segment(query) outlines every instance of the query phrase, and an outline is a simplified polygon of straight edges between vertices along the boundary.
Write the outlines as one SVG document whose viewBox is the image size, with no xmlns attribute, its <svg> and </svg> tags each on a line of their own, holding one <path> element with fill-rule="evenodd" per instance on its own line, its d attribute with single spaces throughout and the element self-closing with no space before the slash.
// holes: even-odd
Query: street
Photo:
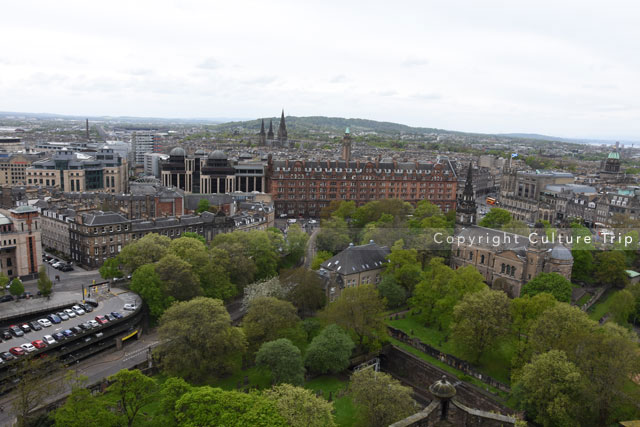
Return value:
<svg viewBox="0 0 640 427">
<path fill-rule="evenodd" d="M 93 280 L 97 282 L 103 281 L 98 270 L 86 270 L 74 264 L 73 266 L 74 270 L 69 272 L 63 272 L 54 268 L 49 263 L 45 263 L 47 274 L 53 283 L 53 291 L 78 291 L 81 296 L 82 285 L 91 285 Z M 25 290 L 30 292 L 35 295 L 37 294 L 37 280 L 24 281 Z M 56 281 L 56 276 L 60 276 L 60 281 Z M 45 252 L 45 254 L 52 256 L 54 255 Z"/>
</svg>

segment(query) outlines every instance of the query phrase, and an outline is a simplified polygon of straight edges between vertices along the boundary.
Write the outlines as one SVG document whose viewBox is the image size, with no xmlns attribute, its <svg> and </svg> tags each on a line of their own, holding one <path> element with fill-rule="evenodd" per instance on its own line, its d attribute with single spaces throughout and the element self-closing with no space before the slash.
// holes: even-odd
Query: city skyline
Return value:
<svg viewBox="0 0 640 427">
<path fill-rule="evenodd" d="M 0 31 L 9 41 L 0 60 L 0 110 L 97 116 L 180 117 L 270 117 L 283 106 L 290 115 L 353 117 L 469 132 L 496 133 L 534 133 L 573 138 L 640 140 L 640 125 L 634 118 L 638 116 L 640 87 L 635 78 L 640 68 L 634 45 L 640 34 L 634 23 L 640 10 L 631 4 L 616 2 L 594 14 L 585 3 L 539 3 L 535 10 L 491 1 L 481 11 L 464 1 L 446 5 L 409 3 L 388 8 L 384 2 L 326 3 L 310 6 L 290 2 L 246 3 L 239 5 L 191 2 L 113 3 L 109 9 L 94 9 L 81 2 L 66 2 L 61 6 L 39 2 L 5 6 L 10 17 Z"/>
</svg>

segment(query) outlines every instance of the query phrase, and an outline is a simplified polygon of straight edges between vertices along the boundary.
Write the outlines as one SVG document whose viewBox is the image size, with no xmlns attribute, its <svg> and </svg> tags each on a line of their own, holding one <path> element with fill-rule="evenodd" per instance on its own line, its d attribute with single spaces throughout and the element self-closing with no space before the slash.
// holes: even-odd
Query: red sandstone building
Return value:
<svg viewBox="0 0 640 427">
<path fill-rule="evenodd" d="M 427 200 L 439 206 L 444 213 L 455 209 L 457 178 L 454 165 L 447 159 L 438 159 L 433 162 L 422 161 L 400 162 L 389 159 L 371 161 L 355 160 L 335 160 L 319 161 L 297 160 L 273 160 L 270 156 L 267 168 L 268 191 L 272 196 L 277 215 L 318 217 L 322 208 L 334 200 L 354 200 L 358 206 L 373 200 L 388 198 L 397 198 L 414 204 L 422 200 Z M 350 139 L 346 133 L 345 140 L 350 148 Z"/>
</svg>

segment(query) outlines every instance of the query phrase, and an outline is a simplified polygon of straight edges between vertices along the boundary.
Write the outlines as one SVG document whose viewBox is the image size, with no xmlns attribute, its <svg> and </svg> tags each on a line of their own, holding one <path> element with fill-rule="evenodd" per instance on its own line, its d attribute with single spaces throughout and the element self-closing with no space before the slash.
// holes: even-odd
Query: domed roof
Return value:
<svg viewBox="0 0 640 427">
<path fill-rule="evenodd" d="M 616 151 L 612 151 L 614 152 L 610 152 L 608 156 L 608 159 L 614 159 L 619 160 L 620 158 L 620 156 L 618 152 Z"/>
<path fill-rule="evenodd" d="M 180 156 L 185 157 L 186 155 L 186 153 L 184 149 L 180 147 L 176 147 L 172 149 L 169 154 L 171 156 L 176 156 L 176 157 Z"/>
<path fill-rule="evenodd" d="M 552 249 L 551 254 L 551 258 L 554 259 L 560 260 L 564 260 L 568 261 L 573 259 L 571 252 L 565 247 L 561 245 L 557 245 Z"/>
<path fill-rule="evenodd" d="M 214 150 L 216 151 L 211 152 L 208 156 L 209 159 L 226 160 L 227 158 L 223 151 L 219 150 Z"/>
<path fill-rule="evenodd" d="M 193 154 L 198 155 L 205 155 L 205 151 L 201 149 L 198 150 Z"/>
<path fill-rule="evenodd" d="M 435 396 L 441 399 L 447 399 L 453 397 L 456 393 L 456 388 L 451 383 L 447 381 L 446 377 L 443 375 L 441 379 L 432 384 L 429 388 L 429 391 Z"/>
</svg>

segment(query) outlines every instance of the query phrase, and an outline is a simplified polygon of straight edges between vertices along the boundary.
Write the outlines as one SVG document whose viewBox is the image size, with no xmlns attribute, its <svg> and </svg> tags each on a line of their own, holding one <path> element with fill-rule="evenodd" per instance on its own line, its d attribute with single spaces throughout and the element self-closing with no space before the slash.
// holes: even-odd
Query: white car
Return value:
<svg viewBox="0 0 640 427">
<path fill-rule="evenodd" d="M 92 319 L 93 320 L 88 321 L 88 322 L 93 328 L 97 328 L 101 326 L 100 325 L 97 321 Z"/>
<path fill-rule="evenodd" d="M 48 345 L 50 345 L 56 343 L 56 340 L 50 335 L 46 335 L 43 337 L 43 341 Z"/>
<path fill-rule="evenodd" d="M 36 351 L 36 348 L 30 343 L 26 343 L 19 346 L 22 348 L 27 352 L 30 353 Z"/>
<path fill-rule="evenodd" d="M 69 317 L 70 318 L 74 318 L 76 317 L 76 313 L 71 309 L 65 309 L 64 311 Z"/>
<path fill-rule="evenodd" d="M 43 319 L 45 318 L 37 320 L 37 322 L 43 327 L 48 327 L 52 326 L 52 323 L 47 319 Z"/>
<path fill-rule="evenodd" d="M 78 315 L 84 315 L 85 313 L 85 312 L 82 308 L 77 305 L 73 305 L 71 309 Z"/>
<path fill-rule="evenodd" d="M 135 311 L 136 309 L 136 305 L 131 303 L 128 303 L 124 305 L 124 310 Z"/>
</svg>

